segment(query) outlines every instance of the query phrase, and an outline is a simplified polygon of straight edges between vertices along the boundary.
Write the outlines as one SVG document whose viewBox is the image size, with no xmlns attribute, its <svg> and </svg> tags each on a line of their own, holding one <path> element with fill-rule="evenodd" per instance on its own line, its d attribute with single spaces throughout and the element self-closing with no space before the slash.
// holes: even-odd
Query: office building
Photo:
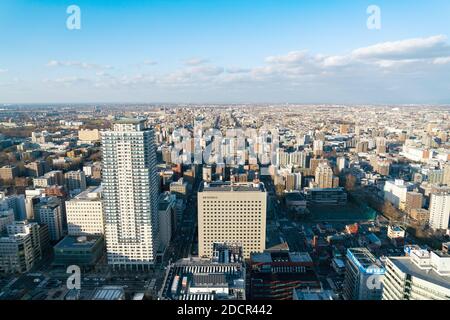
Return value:
<svg viewBox="0 0 450 320">
<path fill-rule="evenodd" d="M 102 196 L 103 186 L 98 187 L 91 187 L 70 200 L 65 202 L 68 231 L 68 235 L 72 236 L 93 235 L 104 235 L 104 218 Z"/>
<path fill-rule="evenodd" d="M 410 214 L 413 209 L 418 209 L 422 208 L 423 204 L 423 196 L 421 193 L 415 192 L 407 192 L 406 194 L 405 207 L 405 211 Z"/>
<path fill-rule="evenodd" d="M 178 199 L 179 198 L 186 198 L 188 190 L 188 183 L 182 178 L 179 179 L 179 180 L 170 184 L 170 192 L 176 195 Z"/>
<path fill-rule="evenodd" d="M 333 176 L 333 171 L 332 169 L 328 164 L 324 163 L 320 163 L 317 168 L 315 172 L 315 186 L 318 188 L 334 188 L 338 187 L 338 180 L 334 179 L 338 177 Z"/>
<path fill-rule="evenodd" d="M 25 164 L 26 172 L 28 176 L 33 177 L 39 177 L 45 174 L 46 168 L 47 167 L 46 162 L 42 160 L 37 160 L 39 161 L 35 161 Z"/>
<path fill-rule="evenodd" d="M 38 222 L 44 224 L 48 226 L 50 240 L 54 242 L 59 241 L 63 236 L 63 220 L 61 203 L 59 199 L 55 197 L 48 197 L 46 198 L 41 198 L 35 209 L 35 217 Z"/>
<path fill-rule="evenodd" d="M 444 192 L 438 193 L 431 194 L 430 201 L 430 207 L 429 209 L 430 213 L 430 217 L 429 224 L 432 229 L 437 230 L 441 229 L 445 230 L 449 228 L 450 214 L 450 193 Z"/>
<path fill-rule="evenodd" d="M 383 281 L 383 300 L 450 300 L 450 254 L 440 251 L 430 251 L 419 249 L 410 250 L 409 256 L 399 257 L 388 257 L 386 261 L 386 272 Z"/>
<path fill-rule="evenodd" d="M 402 179 L 398 179 L 394 181 L 386 181 L 384 188 L 384 198 L 397 208 L 405 210 L 406 204 L 406 197 L 408 192 L 413 190 L 414 186 L 412 183 L 405 183 Z"/>
<path fill-rule="evenodd" d="M 70 171 L 64 174 L 64 177 L 67 189 L 69 192 L 77 190 L 77 191 L 81 192 L 85 190 L 86 190 L 86 179 L 84 171 L 79 170 L 77 171 Z"/>
<path fill-rule="evenodd" d="M 28 272 L 34 266 L 37 261 L 41 259 L 45 248 L 42 247 L 40 227 L 37 223 L 24 221 L 17 221 L 7 226 L 7 236 L 0 237 L 0 274 L 5 273 L 21 273 Z"/>
<path fill-rule="evenodd" d="M 306 188 L 305 190 L 307 203 L 311 205 L 347 205 L 347 194 L 343 188 L 328 188 L 324 189 L 320 188 Z"/>
<path fill-rule="evenodd" d="M 343 296 L 345 300 L 381 300 L 382 296 L 382 283 L 385 270 L 380 261 L 376 259 L 372 253 L 366 248 L 352 248 L 347 250 L 346 271 L 343 287 Z"/>
<path fill-rule="evenodd" d="M 263 252 L 265 248 L 266 224 L 266 213 L 267 193 L 263 183 L 236 183 L 224 182 L 208 183 L 204 182 L 200 187 L 198 193 L 198 224 L 199 256 L 211 258 L 213 253 L 213 243 L 220 242 L 242 243 L 244 258 L 249 258 L 251 252 Z"/>
<path fill-rule="evenodd" d="M 41 230 L 39 230 L 43 227 L 36 222 L 22 221 L 16 221 L 7 226 L 7 234 L 11 236 L 21 234 L 29 235 L 30 237 L 32 249 L 33 257 L 33 263 L 41 259 L 46 248 L 42 246 L 41 235 Z"/>
<path fill-rule="evenodd" d="M 7 226 L 12 223 L 13 223 L 15 219 L 14 217 L 14 213 L 12 209 L 4 209 L 0 210 L 0 234 L 1 234 L 5 231 Z"/>
<path fill-rule="evenodd" d="M 105 223 L 105 232 L 107 248 L 108 263 L 114 267 L 143 270 L 155 264 L 157 254 L 159 237 L 158 232 L 159 225 L 158 216 L 158 176 L 156 170 L 156 150 L 154 140 L 154 134 L 152 129 L 145 128 L 143 119 L 121 119 L 114 123 L 113 130 L 102 133 L 104 201 Z"/>
<path fill-rule="evenodd" d="M 70 266 L 68 265 L 89 266 L 93 266 L 100 260 L 104 253 L 104 248 L 105 248 L 103 236 L 66 236 L 53 247 L 54 259 L 53 263 L 56 265 Z"/>
<path fill-rule="evenodd" d="M 5 211 L 12 210 L 14 217 L 15 220 L 23 220 L 27 219 L 25 200 L 25 199 L 24 195 L 12 195 L 6 196 L 5 192 L 0 192 L 0 211 Z"/>
<path fill-rule="evenodd" d="M 444 171 L 443 184 L 450 186 L 450 162 L 446 162 L 444 166 Z"/>
<path fill-rule="evenodd" d="M 168 192 L 167 192 L 160 195 L 160 198 L 158 206 L 159 218 L 159 224 L 160 246 L 162 253 L 169 245 L 176 228 L 176 212 L 175 208 L 176 204 L 176 196 Z"/>
<path fill-rule="evenodd" d="M 19 169 L 17 166 L 11 165 L 7 165 L 0 168 L 0 180 L 4 180 L 8 181 L 12 180 L 19 175 Z"/>
<path fill-rule="evenodd" d="M 33 255 L 33 251 L 30 234 L 16 234 L 4 237 L 0 237 L 0 274 L 11 273 L 23 273 L 29 271 L 33 266 L 34 259 Z"/>
</svg>

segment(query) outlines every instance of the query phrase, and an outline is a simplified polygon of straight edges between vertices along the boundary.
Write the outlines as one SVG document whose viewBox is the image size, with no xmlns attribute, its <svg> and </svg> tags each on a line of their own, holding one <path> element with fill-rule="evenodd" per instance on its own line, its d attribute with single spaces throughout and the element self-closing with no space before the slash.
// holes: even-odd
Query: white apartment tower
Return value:
<svg viewBox="0 0 450 320">
<path fill-rule="evenodd" d="M 156 151 L 153 130 L 145 128 L 143 119 L 122 119 L 115 122 L 112 131 L 102 132 L 103 168 L 103 192 L 105 219 L 105 235 L 107 247 L 108 263 L 114 267 L 135 270 L 144 270 L 154 264 L 159 243 L 158 226 L 158 178 L 156 170 Z"/>
<path fill-rule="evenodd" d="M 251 252 L 263 252 L 265 248 L 266 224 L 266 213 L 267 193 L 263 183 L 239 183 L 219 182 L 205 183 L 200 188 L 198 195 L 198 227 L 199 249 L 199 256 L 203 258 L 213 258 L 213 243 L 238 243 L 242 245 L 244 258 L 249 258 Z"/>
<path fill-rule="evenodd" d="M 441 193 L 431 194 L 431 201 L 429 211 L 430 209 L 430 217 L 429 224 L 431 228 L 436 230 L 443 229 L 445 230 L 449 228 L 450 214 L 450 193 L 443 192 Z"/>
</svg>

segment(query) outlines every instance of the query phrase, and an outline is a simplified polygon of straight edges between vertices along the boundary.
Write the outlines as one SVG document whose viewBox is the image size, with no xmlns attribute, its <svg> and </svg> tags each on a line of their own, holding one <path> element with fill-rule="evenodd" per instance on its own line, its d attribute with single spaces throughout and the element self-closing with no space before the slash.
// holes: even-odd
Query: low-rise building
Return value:
<svg viewBox="0 0 450 320">
<path fill-rule="evenodd" d="M 105 244 L 103 236 L 80 236 L 76 237 L 72 236 L 67 236 L 54 246 L 54 264 L 68 266 L 68 265 L 91 266 L 95 265 L 104 254 Z"/>
<path fill-rule="evenodd" d="M 245 300 L 245 281 L 246 274 L 242 248 L 240 245 L 226 244 L 214 244 L 213 253 L 213 258 L 207 260 L 196 258 L 191 258 L 183 259 L 170 265 L 167 270 L 163 286 L 159 294 L 160 298 L 166 300 Z"/>
<path fill-rule="evenodd" d="M 294 289 L 320 289 L 321 285 L 313 266 L 313 262 L 309 254 L 305 252 L 291 252 L 284 250 L 266 251 L 262 253 L 252 253 L 250 259 L 250 299 L 255 300 L 290 300 L 293 298 L 292 294 Z"/>
</svg>

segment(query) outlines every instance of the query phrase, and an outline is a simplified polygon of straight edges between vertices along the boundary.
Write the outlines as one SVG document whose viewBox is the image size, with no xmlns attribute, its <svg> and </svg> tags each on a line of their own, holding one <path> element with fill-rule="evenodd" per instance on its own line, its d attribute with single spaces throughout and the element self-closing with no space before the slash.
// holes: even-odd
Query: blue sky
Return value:
<svg viewBox="0 0 450 320">
<path fill-rule="evenodd" d="M 255 0 L 212 0 L 118 1 L 1 0 L 0 8 L 0 102 L 277 102 L 328 103 L 450 103 L 450 19 L 450 2 L 446 0 L 416 1 L 398 0 L 394 1 L 336 0 L 321 1 Z M 66 25 L 66 8 L 73 3 L 81 8 L 81 30 L 67 30 Z M 369 30 L 366 26 L 368 6 L 374 4 L 381 8 L 381 30 Z"/>
</svg>

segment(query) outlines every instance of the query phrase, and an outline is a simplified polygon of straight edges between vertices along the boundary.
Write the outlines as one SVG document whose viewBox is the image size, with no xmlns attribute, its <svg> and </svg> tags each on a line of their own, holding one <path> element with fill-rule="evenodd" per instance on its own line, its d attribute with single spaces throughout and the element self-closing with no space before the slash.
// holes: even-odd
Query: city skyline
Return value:
<svg viewBox="0 0 450 320">
<path fill-rule="evenodd" d="M 450 6 L 446 1 L 434 1 L 434 5 L 416 4 L 412 7 L 408 1 L 387 2 L 354 1 L 350 4 L 331 0 L 315 4 L 302 1 L 258 1 L 257 5 L 249 1 L 214 1 L 207 3 L 186 0 L 173 3 L 150 1 L 139 4 L 126 4 L 122 1 L 84 1 L 55 3 L 43 0 L 37 5 L 29 1 L 3 2 L 0 7 L 0 39 L 5 49 L 0 54 L 0 103 L 102 103 L 117 102 L 140 103 L 311 103 L 394 104 L 449 104 L 450 45 L 447 16 Z M 70 15 L 66 11 L 71 4 L 80 7 L 81 30 L 67 29 L 66 22 Z M 372 30 L 367 27 L 369 5 L 380 7 L 380 29 Z"/>
<path fill-rule="evenodd" d="M 142 301 L 149 311 L 186 318 L 270 316 L 300 306 L 302 314 L 309 301 L 379 301 L 380 307 L 384 300 L 450 300 L 450 34 L 450 1 L 326 0 L 144 0 L 2 0 L 0 10 L 0 301 L 69 301 L 123 300 Z M 330 304 L 333 316 L 340 311 Z"/>
</svg>

